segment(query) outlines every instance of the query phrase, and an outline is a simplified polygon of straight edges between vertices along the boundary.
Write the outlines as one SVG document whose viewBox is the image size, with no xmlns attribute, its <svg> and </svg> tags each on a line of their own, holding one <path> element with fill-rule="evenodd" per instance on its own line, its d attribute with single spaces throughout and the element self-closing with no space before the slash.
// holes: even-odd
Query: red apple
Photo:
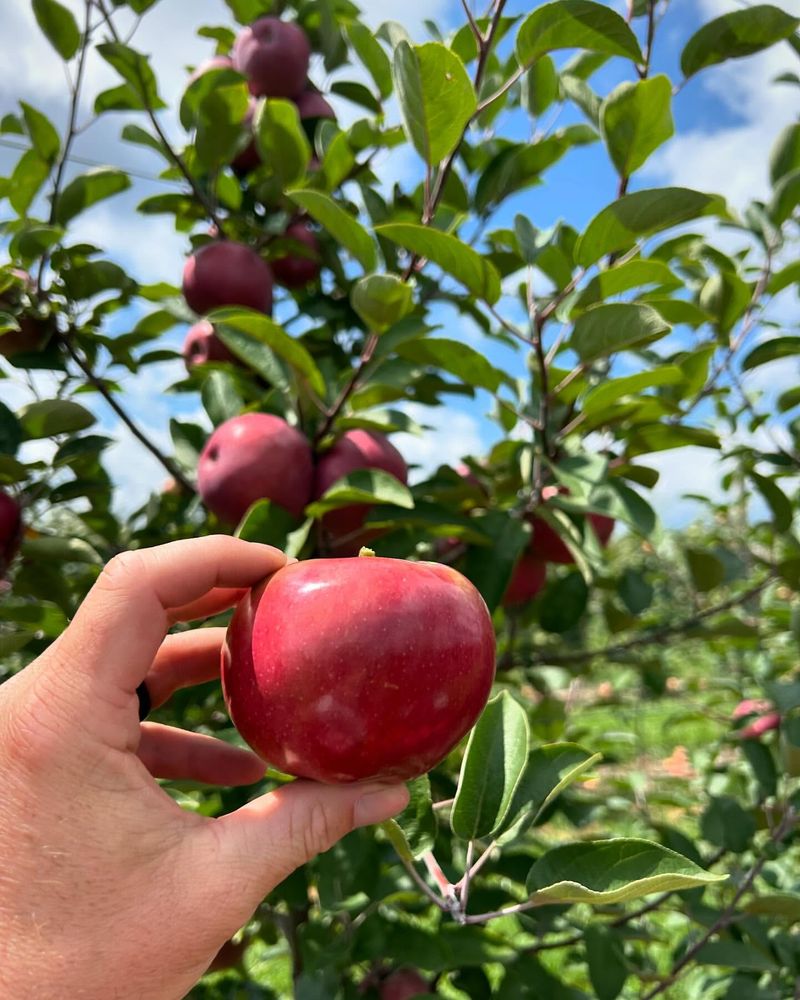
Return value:
<svg viewBox="0 0 800 1000">
<path fill-rule="evenodd" d="M 19 549 L 22 538 L 23 529 L 20 506 L 17 501 L 0 488 L 0 579 L 4 576 Z"/>
<path fill-rule="evenodd" d="M 546 584 L 546 564 L 529 548 L 521 557 L 516 565 L 502 602 L 503 606 L 507 608 L 516 607 L 529 603 L 539 594 Z"/>
<path fill-rule="evenodd" d="M 364 469 L 377 469 L 385 471 L 403 483 L 407 482 L 407 466 L 401 454 L 383 434 L 367 430 L 357 429 L 346 432 L 319 460 L 316 471 L 313 497 L 318 500 L 336 481 L 353 472 Z M 323 526 L 329 535 L 338 554 L 355 553 L 362 544 L 376 535 L 361 531 L 371 506 L 360 503 L 328 512 L 323 519 Z"/>
<path fill-rule="evenodd" d="M 300 120 L 323 118 L 335 119 L 335 113 L 332 107 L 319 91 L 308 83 L 306 89 L 293 99 L 298 109 Z"/>
<path fill-rule="evenodd" d="M 285 98 L 296 98 L 305 88 L 311 52 L 309 41 L 304 32 L 298 25 L 272 17 L 262 17 L 241 31 L 234 44 L 232 54 L 234 67 L 248 78 L 250 91 L 257 96 Z"/>
<path fill-rule="evenodd" d="M 23 313 L 15 316 L 19 329 L 0 334 L 0 356 L 10 358 L 18 354 L 35 352 L 41 349 L 48 337 L 48 332 L 40 319 Z M 18 283 L 6 289 L 0 296 L 0 311 L 14 312 L 20 305 L 20 301 L 23 291 L 30 295 L 34 294 L 35 286 L 29 274 L 21 269 L 14 268 L 10 271 L 22 284 L 22 289 Z"/>
<path fill-rule="evenodd" d="M 237 524 L 252 504 L 259 499 L 269 499 L 296 517 L 300 517 L 310 498 L 313 479 L 312 451 L 309 443 L 302 433 L 277 416 L 261 413 L 249 413 L 231 419 L 221 424 L 208 439 L 198 462 L 198 488 L 202 502 L 222 520 L 231 524 Z"/>
<path fill-rule="evenodd" d="M 201 320 L 190 328 L 185 339 L 182 351 L 187 370 L 191 371 L 195 366 L 209 362 L 222 362 L 239 363 L 237 359 L 217 336 L 211 323 L 206 320 Z"/>
<path fill-rule="evenodd" d="M 748 716 L 760 714 L 767 712 L 773 709 L 773 703 L 767 699 L 744 699 L 735 708 L 732 713 L 732 720 L 739 720 Z"/>
<path fill-rule="evenodd" d="M 319 256 L 319 246 L 316 236 L 308 225 L 302 222 L 293 222 L 284 233 L 285 238 L 295 241 L 307 249 L 309 256 L 301 255 L 296 252 L 289 252 L 284 256 L 271 260 L 272 270 L 276 280 L 286 287 L 291 289 L 304 287 L 318 277 L 320 269 Z"/>
<path fill-rule="evenodd" d="M 490 615 L 478 591 L 459 572 L 439 564 L 370 557 L 351 559 L 318 559 L 286 566 L 256 588 L 239 604 L 229 627 L 222 657 L 222 684 L 230 715 L 241 735 L 263 759 L 287 773 L 328 783 L 342 783 L 365 780 L 402 781 L 424 774 L 443 759 L 475 723 L 489 697 L 495 670 L 495 639 Z"/>
<path fill-rule="evenodd" d="M 220 241 L 206 244 L 189 257 L 185 265 L 183 275 L 183 292 L 188 305 L 197 313 L 201 315 L 223 306 L 243 306 L 265 313 L 271 312 L 273 280 L 270 268 L 255 251 L 240 243 L 229 241 Z"/>
<path fill-rule="evenodd" d="M 607 515 L 603 515 L 592 513 L 588 515 L 589 522 L 595 532 L 602 547 L 606 548 L 609 543 L 615 527 L 615 520 Z"/>
<path fill-rule="evenodd" d="M 758 739 L 765 734 L 770 731 L 779 729 L 781 724 L 781 715 L 777 712 L 771 712 L 757 718 L 738 732 L 739 738 L 743 740 L 754 740 Z"/>
<path fill-rule="evenodd" d="M 533 530 L 532 548 L 538 558 L 547 562 L 559 564 L 572 564 L 575 558 L 554 528 L 543 519 L 534 515 L 530 520 Z M 587 519 L 597 536 L 601 546 L 606 547 L 614 530 L 615 520 L 604 515 L 588 514 Z M 542 490 L 542 498 L 546 502 L 560 493 L 567 494 L 567 490 L 550 486 Z"/>
<path fill-rule="evenodd" d="M 393 972 L 385 979 L 380 988 L 380 1000 L 412 1000 L 417 997 L 429 995 L 430 985 L 415 969 L 403 968 Z"/>
</svg>

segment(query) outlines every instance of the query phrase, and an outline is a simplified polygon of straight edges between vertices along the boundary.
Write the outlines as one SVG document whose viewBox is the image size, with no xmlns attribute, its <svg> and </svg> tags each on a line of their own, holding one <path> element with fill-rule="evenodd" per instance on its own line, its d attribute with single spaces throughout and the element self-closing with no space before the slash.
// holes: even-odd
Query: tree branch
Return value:
<svg viewBox="0 0 800 1000">
<path fill-rule="evenodd" d="M 562 665 L 587 662 L 600 657 L 614 657 L 637 647 L 659 643 L 674 635 L 679 635 L 696 627 L 707 619 L 745 603 L 765 590 L 776 578 L 771 574 L 767 578 L 740 594 L 725 601 L 699 612 L 690 618 L 678 623 L 650 630 L 625 642 L 595 650 L 586 650 L 569 653 L 536 655 L 530 660 L 529 665 L 545 664 L 554 665 Z"/>
<path fill-rule="evenodd" d="M 174 461 L 162 453 L 158 447 L 149 440 L 115 398 L 103 380 L 96 375 L 87 360 L 78 353 L 67 335 L 58 335 L 58 340 L 89 382 L 102 396 L 121 421 L 141 444 L 154 456 L 171 476 L 190 494 L 197 493 L 194 486 Z"/>
<path fill-rule="evenodd" d="M 329 432 L 335 420 L 352 394 L 356 389 L 366 367 L 372 359 L 378 342 L 378 336 L 372 332 L 368 336 L 360 358 L 350 377 L 332 406 L 327 411 L 323 422 L 316 434 L 313 441 L 315 448 Z"/>
</svg>

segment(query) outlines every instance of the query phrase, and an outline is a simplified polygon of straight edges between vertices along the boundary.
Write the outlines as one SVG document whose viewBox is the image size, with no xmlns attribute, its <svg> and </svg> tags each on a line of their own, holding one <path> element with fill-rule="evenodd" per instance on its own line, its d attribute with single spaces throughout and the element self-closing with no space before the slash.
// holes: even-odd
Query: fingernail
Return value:
<svg viewBox="0 0 800 1000">
<path fill-rule="evenodd" d="M 354 809 L 354 822 L 357 827 L 367 826 L 387 820 L 402 811 L 409 802 L 409 792 L 404 785 L 389 787 L 363 795 L 356 803 Z"/>
</svg>

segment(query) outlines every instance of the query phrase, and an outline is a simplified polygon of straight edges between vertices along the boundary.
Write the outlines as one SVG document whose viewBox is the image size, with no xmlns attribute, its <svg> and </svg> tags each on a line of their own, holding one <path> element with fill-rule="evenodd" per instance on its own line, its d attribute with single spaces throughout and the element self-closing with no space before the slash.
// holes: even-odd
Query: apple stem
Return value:
<svg viewBox="0 0 800 1000">
<path fill-rule="evenodd" d="M 423 860 L 427 868 L 430 875 L 439 889 L 449 909 L 453 910 L 459 908 L 454 884 L 449 881 L 434 855 L 430 850 L 423 855 Z"/>
<path fill-rule="evenodd" d="M 359 554 L 359 558 L 372 558 L 376 557 L 375 551 L 367 547 L 361 547 Z"/>
</svg>

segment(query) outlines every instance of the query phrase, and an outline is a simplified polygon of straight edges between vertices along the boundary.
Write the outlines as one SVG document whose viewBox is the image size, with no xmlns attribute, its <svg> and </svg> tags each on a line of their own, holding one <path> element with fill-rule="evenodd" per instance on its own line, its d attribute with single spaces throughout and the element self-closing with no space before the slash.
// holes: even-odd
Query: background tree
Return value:
<svg viewBox="0 0 800 1000">
<path fill-rule="evenodd" d="M 796 672 L 800 548 L 794 529 L 799 453 L 796 386 L 762 399 L 747 388 L 749 374 L 800 352 L 796 321 L 800 124 L 791 122 L 767 151 L 772 193 L 740 211 L 706 189 L 646 186 L 641 171 L 674 134 L 673 99 L 719 65 L 779 44 L 799 55 L 797 9 L 744 5 L 691 30 L 668 2 L 630 0 L 622 10 L 588 0 L 559 0 L 523 10 L 497 0 L 483 13 L 463 1 L 461 26 L 416 44 L 395 21 L 370 31 L 350 0 L 227 0 L 228 22 L 202 28 L 210 60 L 187 74 L 176 139 L 155 72 L 137 42 L 159 0 L 32 0 L 31 11 L 69 78 L 70 109 L 62 132 L 27 96 L 0 120 L 1 140 L 20 154 L 0 186 L 8 264 L 2 268 L 0 343 L 8 402 L 25 386 L 29 401 L 0 407 L 0 562 L 3 574 L 0 678 L 21 668 L 59 634 L 107 559 L 117 551 L 218 530 L 273 543 L 298 556 L 351 556 L 366 539 L 381 555 L 451 562 L 476 583 L 494 616 L 499 639 L 497 694 L 466 744 L 412 788 L 412 804 L 397 825 L 357 833 L 290 879 L 265 902 L 195 991 L 196 997 L 404 997 L 423 990 L 441 997 L 794 997 L 800 989 L 800 899 L 796 877 L 800 686 Z M 86 211 L 129 190 L 134 177 L 121 167 L 82 163 L 74 147 L 86 128 L 112 128 L 122 115 L 121 144 L 106 157 L 116 164 L 130 145 L 152 154 L 157 186 L 137 207 L 185 239 L 185 271 L 145 284 L 77 232 Z M 413 476 L 390 435 L 427 434 L 424 415 L 467 399 L 490 404 L 494 445 L 483 451 L 464 441 L 464 465 Z M 725 455 L 723 486 L 694 526 L 667 533 L 649 501 L 662 453 Z M 617 196 L 574 227 L 565 203 L 540 226 L 531 192 L 557 163 L 602 147 Z M 104 405 L 170 477 L 163 489 L 134 511 L 103 464 L 112 439 L 94 426 Z M 141 428 L 131 386 L 176 358 L 175 330 L 186 332 L 186 376 L 173 386 L 169 447 Z M 236 741 L 217 684 L 182 692 L 158 712 L 163 720 Z M 181 805 L 214 816 L 287 778 L 271 771 L 262 786 L 244 791 L 164 783 Z M 793 101 L 800 79 L 792 70 L 775 83 L 775 100 Z M 403 177 L 386 183 L 389 162 L 403 150 Z M 100 64 L 113 81 L 92 91 Z"/>
</svg>

